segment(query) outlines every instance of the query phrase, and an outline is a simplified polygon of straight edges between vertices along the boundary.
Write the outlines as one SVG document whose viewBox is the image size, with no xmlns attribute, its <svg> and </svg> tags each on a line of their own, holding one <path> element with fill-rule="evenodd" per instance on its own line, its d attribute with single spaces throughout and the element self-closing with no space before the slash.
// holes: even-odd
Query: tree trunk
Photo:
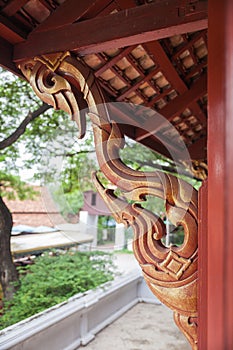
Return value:
<svg viewBox="0 0 233 350">
<path fill-rule="evenodd" d="M 18 274 L 12 259 L 10 247 L 10 243 L 11 231 L 13 224 L 12 216 L 9 210 L 5 204 L 2 198 L 0 196 L 0 281 L 5 299 L 10 300 L 17 288 L 11 283 L 18 281 Z"/>
</svg>

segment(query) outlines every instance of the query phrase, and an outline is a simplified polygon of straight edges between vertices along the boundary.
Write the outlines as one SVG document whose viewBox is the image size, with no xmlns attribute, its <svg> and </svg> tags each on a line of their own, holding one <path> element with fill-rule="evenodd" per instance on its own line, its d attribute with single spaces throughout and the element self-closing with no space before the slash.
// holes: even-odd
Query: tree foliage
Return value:
<svg viewBox="0 0 233 350">
<path fill-rule="evenodd" d="M 83 203 L 82 198 L 82 192 L 92 188 L 90 172 L 96 168 L 96 162 L 91 159 L 89 151 L 93 147 L 92 138 L 89 133 L 85 140 L 81 143 L 77 143 L 77 137 L 78 131 L 74 123 L 70 121 L 70 117 L 61 111 L 55 111 L 49 106 L 43 103 L 38 99 L 28 83 L 16 77 L 0 68 L 0 108 L 1 112 L 0 119 L 0 195 L 15 198 L 17 195 L 21 200 L 33 196 L 33 191 L 21 180 L 20 176 L 30 170 L 34 180 L 40 180 L 42 184 L 55 184 L 55 199 L 64 207 L 68 203 L 68 207 L 60 210 L 66 214 L 70 207 L 76 213 L 81 207 Z M 58 169 L 57 162 L 62 168 Z M 63 194 L 61 197 L 61 188 Z"/>
<path fill-rule="evenodd" d="M 20 79 L 0 68 L 0 176 L 0 279 L 4 295 L 10 299 L 15 289 L 13 285 L 9 288 L 10 282 L 17 280 L 17 274 L 10 253 L 10 238 L 13 221 L 9 210 L 4 202 L 3 198 L 6 197 L 13 199 L 17 197 L 22 200 L 35 195 L 35 191 L 23 181 L 21 180 L 21 176 L 25 169 L 31 170 L 36 175 L 37 179 L 44 177 L 44 173 L 52 175 L 53 168 L 48 170 L 48 164 L 46 164 L 46 168 L 41 165 L 49 158 L 45 156 L 48 149 L 48 145 L 53 143 L 53 141 L 60 129 L 63 129 L 69 118 L 62 112 L 55 111 L 49 106 L 41 102 L 36 96 L 27 82 Z M 66 142 L 65 138 L 59 142 Z"/>
<path fill-rule="evenodd" d="M 26 168 L 31 169 L 40 163 L 41 157 L 43 153 L 43 144 L 46 148 L 46 142 L 53 137 L 54 129 L 57 128 L 64 118 L 64 114 L 52 111 L 49 106 L 42 103 L 36 96 L 27 82 L 20 79 L 5 71 L 0 68 L 0 107 L 1 111 L 0 120 L 0 147 L 1 151 L 0 162 L 1 171 L 13 175 L 19 175 L 21 170 Z M 15 138 L 11 136 L 16 134 Z"/>
</svg>

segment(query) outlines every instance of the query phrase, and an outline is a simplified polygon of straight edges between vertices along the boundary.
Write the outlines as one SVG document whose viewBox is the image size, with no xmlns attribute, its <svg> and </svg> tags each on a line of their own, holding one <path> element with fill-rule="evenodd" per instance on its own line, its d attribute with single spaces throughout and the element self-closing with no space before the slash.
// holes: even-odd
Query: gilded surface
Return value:
<svg viewBox="0 0 233 350">
<path fill-rule="evenodd" d="M 119 150 L 124 147 L 124 136 L 117 124 L 109 122 L 108 111 L 104 104 L 104 100 L 101 90 L 90 73 L 89 69 L 76 59 L 71 57 L 69 53 L 58 53 L 57 55 L 37 57 L 33 60 L 21 63 L 20 67 L 36 93 L 43 101 L 67 112 L 76 120 L 79 128 L 80 137 L 85 135 L 85 118 L 80 111 L 88 105 L 94 133 L 96 152 L 101 171 L 111 183 L 115 185 L 124 195 L 117 197 L 113 190 L 105 189 L 99 180 L 96 174 L 93 174 L 93 180 L 98 190 L 111 210 L 117 222 L 132 226 L 134 233 L 133 247 L 135 256 L 141 267 L 146 281 L 151 290 L 160 300 L 174 311 L 174 317 L 177 324 L 189 340 L 193 349 L 197 349 L 197 192 L 188 184 L 182 180 L 170 175 L 160 172 L 142 172 L 133 170 L 125 165 L 119 157 Z M 141 204 L 146 201 L 147 194 L 163 198 L 168 219 L 175 225 L 182 225 L 184 229 L 184 243 L 180 246 L 164 246 L 162 239 L 166 234 L 166 229 L 162 220 L 153 213 L 143 208 Z"/>
</svg>

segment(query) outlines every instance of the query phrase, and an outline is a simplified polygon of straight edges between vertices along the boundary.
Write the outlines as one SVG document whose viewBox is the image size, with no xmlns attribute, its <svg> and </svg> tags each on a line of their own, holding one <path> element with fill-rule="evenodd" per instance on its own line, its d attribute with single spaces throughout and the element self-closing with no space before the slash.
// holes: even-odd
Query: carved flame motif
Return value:
<svg viewBox="0 0 233 350">
<path fill-rule="evenodd" d="M 193 349 L 197 349 L 197 193 L 192 187 L 183 181 L 173 176 L 159 172 L 153 173 L 146 173 L 135 171 L 125 166 L 120 159 L 118 153 L 119 149 L 123 144 L 123 137 L 117 125 L 113 124 L 109 133 L 104 124 L 95 128 L 97 157 L 100 161 L 101 170 L 110 181 L 123 191 L 124 197 L 130 200 L 133 204 L 115 195 L 113 190 L 105 189 L 101 184 L 96 175 L 93 176 L 93 180 L 98 190 L 111 210 L 117 222 L 121 222 L 132 227 L 134 231 L 133 250 L 143 272 L 145 280 L 152 291 L 160 300 L 174 311 L 174 317 L 177 324 L 191 343 Z M 174 225 L 183 225 L 185 237 L 183 244 L 179 247 L 174 246 L 168 247 L 164 246 L 161 240 L 166 234 L 166 228 L 161 219 L 141 206 L 140 202 L 145 201 L 148 194 L 164 199 L 167 216 Z M 191 200 L 187 202 L 186 193 L 191 193 Z M 92 121 L 94 125 L 97 117 L 92 114 Z M 98 122 L 102 119 L 98 117 Z"/>
<path fill-rule="evenodd" d="M 85 118 L 80 118 L 79 111 L 82 108 L 79 108 L 78 101 L 73 90 L 75 89 L 73 88 L 66 77 L 61 75 L 58 75 L 55 71 L 62 61 L 61 59 L 69 56 L 69 53 L 57 56 L 57 59 L 52 60 L 50 56 L 46 59 L 47 56 L 37 57 L 33 60 L 25 62 L 19 66 L 19 67 L 27 79 L 30 83 L 33 89 L 37 95 L 40 99 L 48 104 L 52 105 L 55 109 L 62 110 L 66 112 L 71 115 L 73 120 L 77 122 L 80 134 L 79 137 L 85 136 Z"/>
<path fill-rule="evenodd" d="M 57 55 L 38 57 L 19 66 L 36 93 L 43 101 L 53 105 L 57 109 L 61 109 L 67 112 L 77 121 L 81 138 L 85 132 L 85 120 L 79 112 L 80 109 L 88 106 L 94 133 L 96 152 L 101 170 L 111 183 L 117 186 L 124 194 L 124 198 L 118 198 L 112 190 L 104 188 L 95 173 L 92 178 L 98 190 L 109 207 L 117 222 L 122 222 L 126 225 L 131 225 L 134 230 L 134 238 L 133 245 L 134 253 L 142 269 L 146 281 L 151 290 L 160 300 L 174 311 L 174 317 L 177 324 L 190 341 L 193 349 L 197 349 L 197 192 L 188 184 L 182 180 L 170 175 L 159 172 L 143 172 L 132 170 L 123 163 L 119 156 L 119 150 L 124 147 L 124 138 L 118 125 L 109 122 L 108 112 L 104 104 L 104 100 L 101 90 L 90 73 L 89 69 L 76 59 L 71 57 L 69 53 L 58 53 Z M 161 240 L 166 234 L 165 226 L 162 220 L 154 214 L 141 206 L 140 202 L 146 201 L 146 195 L 158 196 L 164 200 L 167 216 L 174 225 L 182 225 L 184 229 L 185 240 L 181 246 L 166 247 Z"/>
</svg>

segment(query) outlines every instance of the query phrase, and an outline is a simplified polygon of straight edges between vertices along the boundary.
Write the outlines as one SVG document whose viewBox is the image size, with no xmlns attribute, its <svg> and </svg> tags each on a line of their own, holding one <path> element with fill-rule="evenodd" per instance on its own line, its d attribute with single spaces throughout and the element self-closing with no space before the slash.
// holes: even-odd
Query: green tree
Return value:
<svg viewBox="0 0 233 350">
<path fill-rule="evenodd" d="M 12 259 L 10 251 L 10 237 L 13 223 L 11 214 L 5 203 L 4 198 L 18 198 L 22 200 L 35 195 L 31 187 L 24 183 L 20 178 L 21 171 L 26 169 L 34 171 L 34 179 L 40 179 L 43 184 L 51 182 L 56 185 L 58 179 L 65 196 L 61 197 L 56 192 L 55 199 L 59 198 L 62 206 L 67 201 L 69 205 L 63 211 L 66 215 L 71 208 L 77 213 L 81 206 L 82 191 L 91 188 L 91 171 L 96 167 L 94 160 L 89 160 L 89 151 L 92 146 L 92 138 L 90 132 L 82 144 L 77 143 L 78 130 L 68 115 L 61 111 L 56 111 L 48 105 L 39 100 L 27 82 L 7 72 L 0 68 L 0 195 L 0 280 L 5 298 L 10 300 L 16 288 L 11 282 L 15 282 L 18 278 Z M 50 160 L 57 159 L 62 165 L 62 170 L 56 174 L 57 169 Z"/>
<path fill-rule="evenodd" d="M 90 190 L 95 190 L 94 186 L 92 182 L 91 176 L 91 172 L 98 169 L 97 161 L 95 159 L 95 154 L 92 136 L 92 134 L 89 134 L 87 139 L 80 143 L 82 148 L 78 147 L 80 149 L 76 151 L 73 144 L 74 152 L 67 152 L 63 158 L 63 168 L 59 174 L 59 185 L 53 191 L 53 196 L 56 202 L 59 203 L 60 210 L 63 215 L 66 219 L 71 214 L 77 214 L 83 206 L 84 202 L 83 197 L 83 192 Z"/>
<path fill-rule="evenodd" d="M 10 251 L 10 236 L 13 223 L 11 214 L 4 201 L 4 197 L 24 199 L 35 195 L 34 191 L 20 179 L 20 169 L 34 169 L 40 162 L 43 155 L 43 147 L 46 147 L 46 142 L 53 138 L 54 131 L 64 119 L 63 113 L 50 110 L 51 106 L 43 103 L 37 98 L 27 82 L 23 81 L 0 68 L 0 153 L 0 255 L 0 280 L 5 298 L 10 300 L 15 290 L 14 283 L 18 278 L 17 273 L 13 263 Z M 25 155 L 30 153 L 30 158 Z M 17 160 L 21 159 L 20 164 Z"/>
<path fill-rule="evenodd" d="M 35 98 L 28 87 L 26 83 L 6 72 L 0 69 L 0 108 L 1 112 L 0 119 L 0 174 L 0 260 L 0 280 L 5 298 L 10 299 L 16 289 L 12 283 L 18 280 L 17 273 L 11 257 L 10 248 L 10 236 L 13 223 L 11 214 L 4 201 L 3 197 L 13 198 L 17 196 L 22 199 L 32 194 L 31 189 L 21 181 L 19 175 L 19 170 L 16 166 L 16 162 L 20 154 L 20 147 L 24 146 L 18 142 L 26 132 L 28 125 L 42 113 L 48 109 L 48 105 L 40 104 Z"/>
<path fill-rule="evenodd" d="M 175 161 L 149 149 L 141 144 L 127 138 L 126 139 L 126 144 L 123 150 L 121 150 L 120 154 L 124 162 L 130 167 L 136 170 L 143 171 L 154 171 L 159 170 L 166 173 L 169 173 L 182 178 L 194 185 L 198 182 L 194 177 L 191 170 L 186 168 L 182 162 Z"/>
</svg>

